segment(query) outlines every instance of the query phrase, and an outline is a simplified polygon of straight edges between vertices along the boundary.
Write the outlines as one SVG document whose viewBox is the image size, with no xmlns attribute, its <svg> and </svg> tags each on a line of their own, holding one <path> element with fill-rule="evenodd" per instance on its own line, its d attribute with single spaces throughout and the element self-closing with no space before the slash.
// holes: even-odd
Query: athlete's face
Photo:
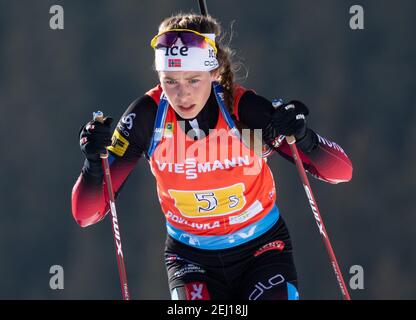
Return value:
<svg viewBox="0 0 416 320">
<path fill-rule="evenodd" d="M 170 71 L 162 72 L 159 72 L 159 79 L 163 90 L 170 104 L 179 115 L 184 119 L 190 119 L 195 118 L 205 105 L 210 95 L 212 81 L 216 80 L 217 73 L 213 73 L 206 71 Z"/>
</svg>

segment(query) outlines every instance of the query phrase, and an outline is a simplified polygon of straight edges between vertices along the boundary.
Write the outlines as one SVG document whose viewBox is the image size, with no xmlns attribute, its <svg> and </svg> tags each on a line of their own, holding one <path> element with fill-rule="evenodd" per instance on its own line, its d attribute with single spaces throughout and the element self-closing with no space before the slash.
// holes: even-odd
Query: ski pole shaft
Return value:
<svg viewBox="0 0 416 320">
<path fill-rule="evenodd" d="M 207 4 L 206 5 L 206 0 L 198 0 L 199 4 L 199 8 L 200 8 L 201 15 L 206 16 L 208 15 Z"/>
<path fill-rule="evenodd" d="M 351 300 L 349 293 L 340 269 L 333 249 L 327 232 L 316 201 L 305 170 L 296 145 L 296 140 L 294 136 L 286 136 L 286 140 L 290 148 L 301 180 L 311 208 L 317 225 L 322 238 L 330 260 L 332 266 L 336 276 L 338 284 L 342 294 L 344 300 Z M 281 99 L 279 100 L 273 100 L 273 107 L 277 108 L 284 103 Z"/>
<path fill-rule="evenodd" d="M 112 217 L 112 226 L 114 239 L 117 252 L 116 254 L 119 274 L 121 288 L 123 300 L 129 300 L 131 299 L 128 286 L 126 270 L 122 248 L 121 241 L 120 230 L 117 215 L 115 204 L 115 200 L 113 190 L 110 172 L 108 157 L 108 151 L 105 153 L 100 155 L 104 169 L 104 174 L 109 200 L 110 210 Z M 98 111 L 93 114 L 95 120 L 100 122 L 104 122 L 104 117 L 102 111 Z"/>
<path fill-rule="evenodd" d="M 310 185 L 297 148 L 295 144 L 296 140 L 293 136 L 288 136 L 286 140 L 291 150 L 294 159 L 306 194 L 315 219 L 321 235 L 329 257 L 331 264 L 333 268 L 344 300 L 351 300 L 349 293 L 336 258 L 335 254 L 333 249 L 327 232 L 316 201 Z"/>
</svg>

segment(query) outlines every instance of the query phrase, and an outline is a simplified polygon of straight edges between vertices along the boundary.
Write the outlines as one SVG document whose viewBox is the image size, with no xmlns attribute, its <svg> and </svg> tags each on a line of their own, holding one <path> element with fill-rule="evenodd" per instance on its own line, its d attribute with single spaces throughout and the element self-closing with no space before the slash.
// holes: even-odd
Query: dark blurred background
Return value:
<svg viewBox="0 0 416 320">
<path fill-rule="evenodd" d="M 77 137 L 80 126 L 92 117 L 92 112 L 100 109 L 118 119 L 131 102 L 158 82 L 152 69 L 153 53 L 149 43 L 162 19 L 179 11 L 198 11 L 197 1 L 72 0 L 60 1 L 36 0 L 0 0 L 0 127 L 3 144 L 1 155 L 0 299 L 121 299 L 111 224 L 108 219 L 86 229 L 80 228 L 72 218 L 70 195 L 83 163 Z M 348 273 L 352 265 L 361 265 L 364 269 L 364 290 L 351 290 L 352 299 L 416 299 L 415 208 L 416 115 L 415 70 L 416 44 L 414 40 L 416 3 L 410 0 L 346 1 L 342 0 L 242 1 L 208 0 L 209 12 L 221 22 L 224 32 L 234 31 L 231 45 L 250 73 L 242 84 L 271 99 L 277 96 L 304 101 L 310 107 L 309 126 L 320 134 L 335 141 L 343 147 L 355 166 L 351 183 L 332 185 L 311 178 L 312 185 L 347 284 L 352 275 Z M 130 289 L 134 299 L 170 299 L 163 261 L 165 233 L 164 219 L 158 203 L 154 179 L 146 162 L 142 158 L 118 199 L 117 204 Z M 269 162 L 276 180 L 279 207 L 290 229 L 294 245 L 302 299 L 340 299 L 338 286 L 295 167 L 278 155 Z M 365 30 L 351 30 L 349 8 L 355 4 L 362 5 L 365 11 Z M 53 265 L 62 265 L 65 273 L 64 290 L 51 290 L 49 268 Z M 64 7 L 64 30 L 51 30 L 49 8 L 56 3 Z"/>
</svg>

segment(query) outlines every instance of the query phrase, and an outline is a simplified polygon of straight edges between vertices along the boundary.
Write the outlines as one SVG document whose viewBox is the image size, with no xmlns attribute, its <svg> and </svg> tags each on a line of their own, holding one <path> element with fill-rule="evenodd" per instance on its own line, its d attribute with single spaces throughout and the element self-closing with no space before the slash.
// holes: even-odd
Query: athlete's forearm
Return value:
<svg viewBox="0 0 416 320">
<path fill-rule="evenodd" d="M 108 204 L 108 196 L 104 190 L 107 190 L 103 178 L 102 173 L 100 176 L 100 168 L 101 164 L 92 164 L 86 162 L 83 169 L 72 190 L 72 213 L 75 219 L 80 226 L 85 227 L 96 223 L 104 218 L 109 209 Z M 111 178 L 114 192 L 116 198 L 123 185 L 134 168 L 139 158 L 137 157 L 133 159 L 115 157 L 113 154 L 110 158 L 111 165 L 110 166 Z"/>
<path fill-rule="evenodd" d="M 105 211 L 106 202 L 104 194 L 104 187 L 102 181 L 97 185 L 97 181 L 91 180 L 85 173 L 81 173 L 74 186 L 72 192 L 72 214 L 77 223 L 82 227 L 86 227 L 99 221 L 105 216 L 106 209 Z"/>
<path fill-rule="evenodd" d="M 350 181 L 352 177 L 353 166 L 349 158 L 342 148 L 338 144 L 323 137 L 315 133 L 309 129 L 309 136 L 306 141 L 301 141 L 297 143 L 300 153 L 301 158 L 306 170 L 315 177 L 330 183 L 337 183 Z M 278 152 L 284 157 L 293 163 L 293 160 L 289 146 L 286 141 L 278 148 Z"/>
</svg>

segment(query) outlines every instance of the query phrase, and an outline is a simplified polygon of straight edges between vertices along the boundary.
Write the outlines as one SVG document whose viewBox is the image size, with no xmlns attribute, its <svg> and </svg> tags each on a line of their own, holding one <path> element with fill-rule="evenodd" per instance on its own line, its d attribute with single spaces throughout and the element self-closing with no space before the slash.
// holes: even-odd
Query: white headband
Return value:
<svg viewBox="0 0 416 320">
<path fill-rule="evenodd" d="M 183 44 L 179 37 L 174 46 L 167 48 L 159 48 L 155 49 L 155 63 L 156 71 L 210 71 L 218 68 L 219 64 L 213 47 L 207 43 L 206 48 L 188 47 Z M 214 41 L 215 41 L 215 34 L 203 34 Z"/>
</svg>

